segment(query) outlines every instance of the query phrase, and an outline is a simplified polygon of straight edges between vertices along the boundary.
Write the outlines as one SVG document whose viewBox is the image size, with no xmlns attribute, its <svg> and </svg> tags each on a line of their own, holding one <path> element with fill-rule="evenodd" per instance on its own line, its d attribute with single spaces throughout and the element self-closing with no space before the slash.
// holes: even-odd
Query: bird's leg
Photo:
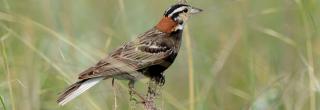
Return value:
<svg viewBox="0 0 320 110">
<path fill-rule="evenodd" d="M 117 107 L 117 93 L 116 95 L 117 91 L 116 93 L 116 87 L 114 85 L 115 80 L 116 79 L 112 78 L 112 86 L 114 94 L 114 109 L 117 109 L 118 105 Z"/>
<path fill-rule="evenodd" d="M 139 97 L 140 99 L 141 97 L 142 102 L 145 102 L 146 101 L 145 98 L 136 91 L 134 89 L 134 85 L 135 81 L 134 80 L 130 80 L 128 85 L 129 87 L 130 101 L 134 101 L 138 102 L 134 97 L 133 95 L 135 95 Z"/>
<path fill-rule="evenodd" d="M 114 78 L 112 78 L 112 88 L 114 85 Z"/>
<path fill-rule="evenodd" d="M 136 101 L 136 100 L 133 95 L 134 94 L 133 90 L 134 92 L 134 81 L 132 80 L 130 80 L 128 84 L 129 88 L 130 101 Z"/>
<path fill-rule="evenodd" d="M 133 94 L 135 93 L 133 92 L 134 86 L 134 80 L 130 80 L 128 84 L 129 90 L 130 99 L 129 97 L 130 106 L 130 110 L 135 110 L 136 108 L 137 101 L 134 97 Z"/>
</svg>

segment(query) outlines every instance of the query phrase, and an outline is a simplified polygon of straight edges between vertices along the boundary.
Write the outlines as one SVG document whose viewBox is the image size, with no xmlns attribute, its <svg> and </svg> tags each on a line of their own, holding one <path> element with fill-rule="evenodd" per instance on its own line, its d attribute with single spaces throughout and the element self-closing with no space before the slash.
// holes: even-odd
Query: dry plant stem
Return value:
<svg viewBox="0 0 320 110">
<path fill-rule="evenodd" d="M 22 36 L 18 34 L 12 30 L 7 27 L 2 27 L 5 29 L 13 35 L 13 37 L 14 37 L 18 39 L 24 44 L 38 55 L 49 64 L 58 71 L 58 73 L 62 76 L 68 80 L 65 80 L 69 85 L 71 80 L 68 76 L 65 71 L 61 70 L 63 69 L 61 68 L 55 63 L 47 56 L 42 52 L 31 44 L 32 43 L 25 41 L 27 40 L 23 40 L 20 36 Z M 95 110 L 101 110 L 101 108 L 97 105 L 96 104 L 88 95 L 85 95 L 88 102 L 90 102 L 87 104 L 90 104 L 94 109 Z M 14 110 L 16 109 L 11 109 Z M 9 84 L 11 84 L 10 82 Z"/>
<path fill-rule="evenodd" d="M 2 105 L 4 110 L 7 110 L 5 104 L 4 105 L 4 101 L 1 95 L 0 97 L 0 101 Z"/>
<path fill-rule="evenodd" d="M 153 101 L 147 101 L 149 102 L 145 102 L 144 105 L 145 110 L 158 110 L 155 105 Z"/>
<path fill-rule="evenodd" d="M 299 7 L 301 12 L 303 24 L 304 34 L 305 32 L 306 44 L 306 50 L 307 60 L 308 68 L 307 66 L 309 81 L 309 90 L 310 110 L 317 110 L 317 100 L 314 88 L 315 88 L 315 83 L 317 79 L 316 79 L 314 67 L 314 61 L 313 50 L 312 37 L 313 37 L 317 34 L 311 31 L 312 30 L 317 30 L 314 25 L 315 24 L 314 21 L 313 15 L 310 9 L 305 7 L 308 7 L 309 5 L 303 3 L 302 0 L 296 0 L 295 2 Z"/>
<path fill-rule="evenodd" d="M 142 101 L 144 105 L 144 102 L 146 102 L 146 99 L 136 91 L 134 89 L 133 83 L 129 83 L 129 88 L 130 102 L 130 108 L 131 110 L 135 110 L 137 102 L 138 103 L 139 103 L 134 97 L 134 95 L 138 96 Z"/>
<path fill-rule="evenodd" d="M 188 58 L 188 73 L 189 79 L 188 77 L 189 81 L 189 110 L 194 110 L 195 106 L 194 101 L 195 103 L 195 96 L 194 89 L 195 91 L 194 82 L 194 73 L 193 64 L 193 60 L 191 41 L 189 30 L 187 25 L 186 24 L 185 39 L 186 37 L 185 43 L 186 41 L 186 46 Z"/>
<path fill-rule="evenodd" d="M 187 76 L 189 76 L 188 80 L 189 78 L 189 110 L 194 110 L 195 108 L 195 95 L 194 78 L 193 61 L 193 60 L 191 41 L 189 30 L 187 25 L 184 27 L 186 28 L 185 31 L 185 35 L 186 41 L 185 39 L 187 51 L 188 57 L 188 69 L 189 69 L 188 71 L 189 75 Z M 177 0 L 177 3 L 187 4 L 187 0 Z"/>
<path fill-rule="evenodd" d="M 16 110 L 15 102 L 13 93 L 13 89 L 11 84 L 13 84 L 9 81 L 12 81 L 11 77 L 12 79 L 11 75 L 8 62 L 7 60 L 7 56 L 5 44 L 4 40 L 1 40 L 1 45 L 2 49 L 1 47 L 2 53 L 3 61 L 5 68 L 5 70 L 7 74 L 8 88 L 9 88 L 10 100 L 12 108 L 12 110 Z"/>
<path fill-rule="evenodd" d="M 157 97 L 157 95 L 158 97 L 160 93 L 160 89 L 161 85 L 160 85 L 153 80 L 150 80 L 148 84 L 148 91 L 146 97 L 146 101 L 144 102 L 144 106 L 145 110 L 158 110 L 156 106 L 155 101 Z"/>
<path fill-rule="evenodd" d="M 181 104 L 180 104 L 178 100 L 169 93 L 164 91 L 161 91 L 165 94 L 163 95 L 165 100 L 166 101 L 174 107 L 176 108 L 174 109 L 181 110 L 188 110 Z M 115 82 L 115 84 L 120 85 L 118 86 L 124 89 L 128 87 L 124 84 L 120 82 Z"/>
<path fill-rule="evenodd" d="M 133 94 L 139 97 L 142 101 L 143 102 L 147 101 L 146 100 L 144 97 L 132 88 L 130 88 L 130 95 L 134 95 Z"/>
</svg>

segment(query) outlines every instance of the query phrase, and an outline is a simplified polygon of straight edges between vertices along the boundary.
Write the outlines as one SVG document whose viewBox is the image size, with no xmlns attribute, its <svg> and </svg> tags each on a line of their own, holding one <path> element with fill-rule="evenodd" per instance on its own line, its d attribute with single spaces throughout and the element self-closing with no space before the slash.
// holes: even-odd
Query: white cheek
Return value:
<svg viewBox="0 0 320 110">
<path fill-rule="evenodd" d="M 184 22 L 188 20 L 188 17 L 185 13 L 184 15 L 183 13 L 182 18 Z"/>
</svg>

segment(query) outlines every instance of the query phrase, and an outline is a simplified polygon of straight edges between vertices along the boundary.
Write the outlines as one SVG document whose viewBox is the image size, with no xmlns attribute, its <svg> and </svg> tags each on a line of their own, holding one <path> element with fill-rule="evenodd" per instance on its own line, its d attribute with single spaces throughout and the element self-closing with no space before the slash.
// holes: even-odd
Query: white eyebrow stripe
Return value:
<svg viewBox="0 0 320 110">
<path fill-rule="evenodd" d="M 168 15 L 171 16 L 175 13 L 179 12 L 185 9 L 186 7 L 187 6 L 184 6 L 180 7 L 174 10 L 173 12 Z"/>
</svg>

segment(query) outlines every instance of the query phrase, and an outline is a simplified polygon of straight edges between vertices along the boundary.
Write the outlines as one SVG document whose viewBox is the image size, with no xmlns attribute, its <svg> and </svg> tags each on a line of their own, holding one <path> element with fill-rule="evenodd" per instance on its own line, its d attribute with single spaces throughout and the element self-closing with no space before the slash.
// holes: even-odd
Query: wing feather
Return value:
<svg viewBox="0 0 320 110">
<path fill-rule="evenodd" d="M 138 40 L 130 42 L 123 46 L 124 47 L 119 48 L 112 52 L 109 56 L 104 59 L 103 59 L 93 67 L 90 68 L 79 75 L 79 79 L 85 79 L 97 77 L 115 75 L 125 73 L 131 73 L 146 67 L 154 65 L 165 62 L 165 60 L 163 60 L 174 52 L 172 47 L 174 47 L 172 42 L 172 41 L 164 39 L 163 38 L 165 35 L 162 33 L 155 31 L 154 32 L 150 31 L 148 32 L 147 32 L 143 35 L 139 37 L 138 36 Z"/>
</svg>

